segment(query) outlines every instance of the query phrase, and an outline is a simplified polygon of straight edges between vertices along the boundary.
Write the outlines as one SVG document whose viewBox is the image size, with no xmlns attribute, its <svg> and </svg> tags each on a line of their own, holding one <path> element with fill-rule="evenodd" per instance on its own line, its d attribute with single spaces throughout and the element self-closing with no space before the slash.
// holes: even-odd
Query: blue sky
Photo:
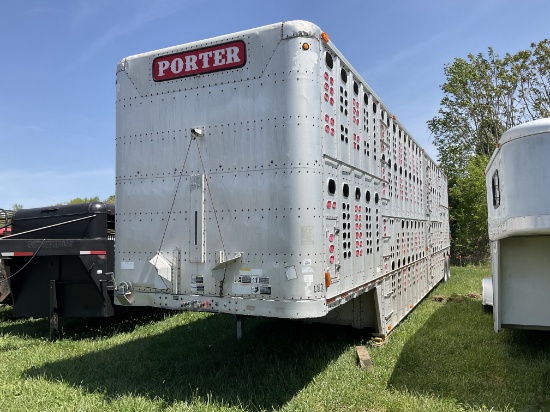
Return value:
<svg viewBox="0 0 550 412">
<path fill-rule="evenodd" d="M 282 21 L 299 19 L 312 21 L 328 33 L 333 42 L 417 141 L 436 159 L 437 153 L 431 144 L 426 122 L 437 114 L 442 96 L 440 85 L 444 82 L 443 67 L 457 57 L 486 52 L 490 45 L 500 56 L 528 48 L 530 44 L 549 37 L 550 2 L 546 0 L 418 0 L 261 1 L 88 0 L 21 0 L 2 3 L 0 42 L 2 53 L 0 87 L 0 208 L 10 208 L 16 203 L 28 208 L 45 206 L 81 197 L 97 196 L 104 199 L 115 193 L 115 76 L 117 62 L 127 56 Z"/>
</svg>

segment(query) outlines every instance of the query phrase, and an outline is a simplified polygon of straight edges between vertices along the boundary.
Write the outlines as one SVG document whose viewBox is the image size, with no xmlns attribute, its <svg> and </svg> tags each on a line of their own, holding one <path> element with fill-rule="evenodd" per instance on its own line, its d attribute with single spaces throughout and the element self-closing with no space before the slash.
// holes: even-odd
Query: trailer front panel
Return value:
<svg viewBox="0 0 550 412">
<path fill-rule="evenodd" d="M 118 303 L 295 319 L 316 318 L 323 321 L 375 327 L 385 335 L 444 277 L 449 248 L 447 185 L 444 175 L 318 27 L 305 21 L 286 22 L 125 58 L 119 63 L 117 73 L 117 117 L 116 222 L 118 228 L 115 264 Z"/>
</svg>

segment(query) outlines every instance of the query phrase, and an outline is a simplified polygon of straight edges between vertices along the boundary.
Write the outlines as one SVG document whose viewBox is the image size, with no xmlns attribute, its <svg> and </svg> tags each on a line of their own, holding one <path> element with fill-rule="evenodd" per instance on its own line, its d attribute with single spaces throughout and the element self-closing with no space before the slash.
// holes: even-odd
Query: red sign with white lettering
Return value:
<svg viewBox="0 0 550 412">
<path fill-rule="evenodd" d="M 242 40 L 233 42 L 181 53 L 158 57 L 153 62 L 153 79 L 156 81 L 163 81 L 200 74 L 243 67 L 246 62 L 246 46 Z"/>
</svg>

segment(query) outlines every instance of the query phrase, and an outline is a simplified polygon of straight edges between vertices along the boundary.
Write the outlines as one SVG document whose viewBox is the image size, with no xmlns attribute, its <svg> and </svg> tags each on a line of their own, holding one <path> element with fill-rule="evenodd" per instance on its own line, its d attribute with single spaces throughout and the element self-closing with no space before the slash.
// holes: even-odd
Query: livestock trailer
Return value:
<svg viewBox="0 0 550 412">
<path fill-rule="evenodd" d="M 289 21 L 128 57 L 118 62 L 116 82 L 116 232 L 115 275 L 117 304 L 150 306 L 191 311 L 221 312 L 244 316 L 308 319 L 377 329 L 384 336 L 448 273 L 449 233 L 446 177 L 317 25 L 304 21 Z"/>
<path fill-rule="evenodd" d="M 14 317 L 50 317 L 50 337 L 55 338 L 58 332 L 58 317 L 106 317 L 114 314 L 115 308 L 113 303 L 114 241 L 115 210 L 114 205 L 95 202 L 91 203 L 64 205 L 43 208 L 23 209 L 16 211 L 11 219 L 11 234 L 0 239 L 0 256 L 7 269 L 11 292 Z"/>
<path fill-rule="evenodd" d="M 495 151 L 492 156 L 486 169 L 486 179 L 488 210 L 488 227 L 490 242 L 492 278 L 483 279 L 483 304 L 493 306 L 494 328 L 497 332 L 502 328 L 546 329 L 550 328 L 550 301 L 547 296 L 550 291 L 550 190 L 548 184 L 550 180 L 550 164 L 547 159 L 550 152 L 550 117 L 525 123 L 510 129 L 503 134 Z"/>
</svg>

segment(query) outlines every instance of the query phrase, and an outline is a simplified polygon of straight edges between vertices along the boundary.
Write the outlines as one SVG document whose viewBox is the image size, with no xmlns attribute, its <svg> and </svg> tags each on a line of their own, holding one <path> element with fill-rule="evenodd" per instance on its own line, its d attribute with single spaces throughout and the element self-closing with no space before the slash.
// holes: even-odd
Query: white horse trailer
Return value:
<svg viewBox="0 0 550 412">
<path fill-rule="evenodd" d="M 375 328 L 384 336 L 448 273 L 449 231 L 446 177 L 317 26 L 305 21 L 290 21 L 129 57 L 119 63 L 117 73 L 116 226 L 116 294 L 119 304 L 236 314 L 238 320 L 245 316 L 305 319 Z"/>
<path fill-rule="evenodd" d="M 546 329 L 550 327 L 550 301 L 547 296 L 550 291 L 550 193 L 548 185 L 550 181 L 550 118 L 528 122 L 512 128 L 503 134 L 486 170 L 486 175 L 488 210 L 488 226 L 491 249 L 492 278 L 483 279 L 483 304 L 493 305 L 494 327 L 495 331 L 505 328 Z"/>
</svg>

